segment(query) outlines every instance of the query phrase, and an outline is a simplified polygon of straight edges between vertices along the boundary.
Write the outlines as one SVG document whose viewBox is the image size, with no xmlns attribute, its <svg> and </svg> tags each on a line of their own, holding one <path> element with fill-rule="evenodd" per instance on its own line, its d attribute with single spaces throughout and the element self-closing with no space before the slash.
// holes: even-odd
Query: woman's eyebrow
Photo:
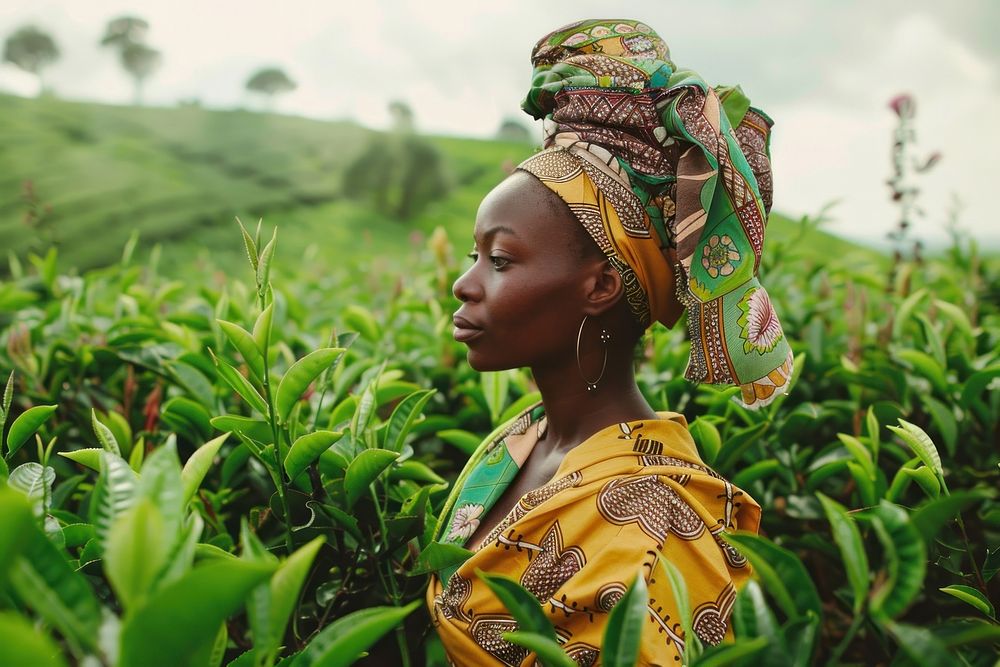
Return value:
<svg viewBox="0 0 1000 667">
<path fill-rule="evenodd" d="M 482 233 L 481 237 L 477 239 L 477 242 L 485 242 L 491 239 L 499 233 L 505 233 L 516 237 L 519 235 L 511 228 L 504 225 L 495 225 Z"/>
</svg>

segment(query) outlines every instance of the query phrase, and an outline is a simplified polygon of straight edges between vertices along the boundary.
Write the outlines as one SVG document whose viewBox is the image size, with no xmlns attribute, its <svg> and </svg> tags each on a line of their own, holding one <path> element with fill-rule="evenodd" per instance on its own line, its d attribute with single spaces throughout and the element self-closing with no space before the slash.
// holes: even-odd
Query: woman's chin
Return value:
<svg viewBox="0 0 1000 667">
<path fill-rule="evenodd" d="M 492 372 L 511 369 L 519 366 L 502 363 L 501 359 L 491 358 L 480 351 L 469 348 L 467 355 L 467 360 L 471 368 L 478 372 Z"/>
</svg>

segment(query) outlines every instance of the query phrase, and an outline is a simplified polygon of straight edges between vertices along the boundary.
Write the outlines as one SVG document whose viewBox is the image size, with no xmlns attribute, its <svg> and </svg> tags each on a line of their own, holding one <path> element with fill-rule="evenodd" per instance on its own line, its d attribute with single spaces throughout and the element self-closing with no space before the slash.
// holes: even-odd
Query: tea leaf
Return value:
<svg viewBox="0 0 1000 667">
<path fill-rule="evenodd" d="M 901 426 L 888 426 L 888 428 L 898 435 L 908 445 L 927 467 L 931 469 L 943 483 L 944 473 L 938 451 L 930 437 L 918 426 L 899 418 L 898 421 Z"/>
<path fill-rule="evenodd" d="M 312 382 L 324 371 L 335 364 L 341 358 L 344 348 L 322 348 L 311 353 L 295 362 L 288 370 L 280 381 L 275 398 L 275 408 L 277 417 L 281 422 L 285 423 L 294 405 Z"/>
<path fill-rule="evenodd" d="M 221 447 L 230 434 L 228 432 L 215 438 L 201 446 L 191 455 L 181 471 L 182 497 L 184 507 L 193 498 L 205 477 Z"/>
<path fill-rule="evenodd" d="M 567 655 L 558 642 L 538 633 L 517 631 L 502 633 L 501 637 L 504 640 L 527 649 L 535 653 L 540 660 L 539 664 L 543 664 L 547 667 L 551 665 L 557 667 L 578 667 L 578 663 Z"/>
<path fill-rule="evenodd" d="M 857 526 L 840 504 L 821 493 L 815 493 L 822 505 L 832 529 L 834 539 L 840 551 L 848 579 L 853 591 L 854 603 L 853 610 L 855 614 L 860 613 L 869 589 L 868 560 Z"/>
<path fill-rule="evenodd" d="M 645 580 L 640 571 L 626 592 L 623 598 L 616 603 L 609 615 L 603 638 L 604 644 L 601 653 L 602 663 L 608 667 L 632 667 L 638 660 L 642 631 L 647 622 L 648 590 Z"/>
<path fill-rule="evenodd" d="M 111 430 L 97 419 L 96 409 L 91 408 L 91 421 L 94 432 L 101 446 L 104 450 L 116 455 L 121 456 L 122 454 L 120 446 Z"/>
<path fill-rule="evenodd" d="M 140 498 L 136 504 L 117 518 L 109 533 L 104 559 L 104 569 L 122 605 L 129 611 L 141 606 L 157 582 L 157 576 L 167 560 L 168 546 L 164 539 L 166 525 L 159 510 L 149 498 Z"/>
<path fill-rule="evenodd" d="M 987 598 L 979 590 L 963 585 L 952 585 L 943 588 L 939 588 L 939 590 L 967 603 L 986 615 L 991 618 L 996 619 L 994 608 Z"/>
<path fill-rule="evenodd" d="M 254 337 L 244 329 L 236 324 L 225 320 L 217 320 L 217 322 L 232 344 L 240 353 L 252 376 L 263 383 L 265 361 Z"/>
<path fill-rule="evenodd" d="M 504 606 L 517 622 L 518 630 L 538 634 L 554 642 L 558 640 L 551 622 L 545 614 L 534 595 L 526 590 L 515 580 L 505 575 L 494 573 L 487 573 L 477 569 L 476 573 Z"/>
<path fill-rule="evenodd" d="M 293 480 L 343 436 L 343 432 L 321 430 L 300 437 L 293 443 L 286 456 L 283 464 L 289 478 Z"/>
<path fill-rule="evenodd" d="M 702 417 L 698 417 L 691 424 L 689 428 L 692 436 L 696 443 L 704 461 L 709 465 L 713 465 L 718 455 L 722 443 L 720 434 L 715 424 Z"/>
<path fill-rule="evenodd" d="M 425 405 L 436 392 L 436 390 L 431 389 L 414 392 L 402 400 L 395 408 L 390 418 L 385 432 L 383 448 L 391 451 L 400 452 L 407 436 L 415 421 L 420 415 Z"/>
<path fill-rule="evenodd" d="M 28 409 L 16 418 L 8 431 L 6 443 L 7 449 L 6 457 L 10 459 L 21 447 L 57 410 L 58 405 L 40 405 Z"/>
<path fill-rule="evenodd" d="M 761 581 L 764 587 L 778 603 L 784 613 L 790 618 L 802 617 L 811 612 L 817 617 L 822 617 L 822 607 L 819 595 L 810 575 L 801 561 L 794 553 L 775 544 L 766 538 L 750 533 L 738 531 L 720 533 L 724 541 L 734 545 L 750 562 L 756 575 Z"/>
<path fill-rule="evenodd" d="M 879 505 L 869 511 L 873 528 L 884 548 L 887 575 L 872 592 L 870 606 L 873 615 L 893 618 L 902 613 L 920 591 L 924 580 L 926 564 L 926 550 L 919 533 L 913 526 L 906 511 L 884 499 Z"/>
<path fill-rule="evenodd" d="M 49 637 L 41 633 L 30 623 L 15 612 L 3 611 L 0 615 L 0 664 L 15 666 L 21 665 L 35 667 L 65 667 L 67 663 L 63 660 L 58 645 Z"/>
<path fill-rule="evenodd" d="M 67 452 L 57 452 L 57 454 L 98 472 L 100 471 L 100 453 L 105 450 L 98 448 L 86 448 Z"/>
<path fill-rule="evenodd" d="M 370 449 L 362 452 L 350 463 L 345 473 L 344 484 L 346 495 L 346 505 L 348 509 L 354 506 L 360 497 L 368 492 L 370 484 L 382 474 L 391 463 L 399 457 L 398 453 L 380 449 Z"/>
<path fill-rule="evenodd" d="M 220 376 L 223 380 L 253 408 L 263 415 L 269 415 L 268 407 L 260 393 L 253 387 L 247 379 L 226 362 L 217 358 L 210 351 Z"/>
<path fill-rule="evenodd" d="M 354 612 L 340 618 L 322 630 L 313 639 L 291 663 L 290 667 L 345 667 L 354 663 L 358 657 L 385 634 L 402 623 L 405 618 L 422 604 L 422 600 L 417 600 L 404 607 L 375 607 Z"/>
<path fill-rule="evenodd" d="M 219 624 L 240 610 L 251 589 L 268 579 L 274 571 L 275 565 L 247 562 L 239 559 L 211 560 L 196 567 L 149 598 L 146 604 L 125 617 L 121 631 L 120 667 L 173 667 L 190 663 L 191 656 L 214 641 Z"/>
</svg>

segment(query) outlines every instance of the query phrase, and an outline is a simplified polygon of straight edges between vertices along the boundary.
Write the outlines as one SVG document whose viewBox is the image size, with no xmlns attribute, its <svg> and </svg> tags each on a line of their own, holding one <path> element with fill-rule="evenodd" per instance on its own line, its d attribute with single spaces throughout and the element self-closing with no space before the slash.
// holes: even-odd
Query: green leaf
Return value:
<svg viewBox="0 0 1000 667">
<path fill-rule="evenodd" d="M 920 535 L 910 522 L 909 516 L 905 510 L 883 499 L 878 506 L 868 511 L 872 526 L 884 549 L 886 564 L 886 578 L 876 580 L 876 586 L 871 595 L 870 608 L 873 616 L 894 618 L 906 609 L 920 591 L 924 580 L 927 557 L 925 547 Z"/>
<path fill-rule="evenodd" d="M 720 433 L 714 423 L 702 417 L 698 417 L 691 424 L 689 429 L 693 438 L 698 446 L 698 449 L 702 456 L 703 461 L 710 466 L 713 465 L 721 448 L 722 443 Z"/>
<path fill-rule="evenodd" d="M 117 517 L 133 505 L 135 488 L 138 478 L 129 465 L 121 458 L 102 450 L 101 455 L 101 469 L 90 506 L 91 522 L 95 526 L 98 554 L 102 552 L 112 525 Z"/>
<path fill-rule="evenodd" d="M 217 320 L 220 327 L 229 340 L 240 353 L 252 376 L 260 382 L 263 382 L 265 360 L 252 334 L 236 324 L 225 320 Z"/>
<path fill-rule="evenodd" d="M 483 439 L 465 430 L 455 429 L 447 429 L 436 432 L 436 435 L 445 442 L 455 447 L 465 454 L 470 456 L 477 450 Z"/>
<path fill-rule="evenodd" d="M 140 607 L 156 585 L 157 577 L 167 560 L 168 548 L 165 538 L 166 527 L 162 515 L 150 499 L 140 498 L 136 504 L 117 518 L 109 534 L 104 557 L 104 569 L 124 609 L 130 610 Z"/>
<path fill-rule="evenodd" d="M 213 427 L 220 431 L 227 432 L 240 432 L 258 442 L 265 444 L 273 444 L 273 432 L 268 421 L 227 414 L 214 417 L 210 420 Z"/>
<path fill-rule="evenodd" d="M 754 573 L 789 618 L 800 618 L 811 612 L 822 618 L 822 604 L 814 582 L 802 562 L 794 553 L 775 544 L 766 538 L 749 532 L 736 531 L 720 533 L 723 540 L 734 545 L 751 563 Z"/>
<path fill-rule="evenodd" d="M 44 469 L 39 463 L 29 462 L 19 466 L 10 472 L 7 483 L 10 487 L 23 493 L 31 501 L 35 516 L 41 517 L 47 512 L 52 496 L 52 485 L 56 477 L 55 470 L 47 465 Z"/>
<path fill-rule="evenodd" d="M 344 435 L 341 431 L 334 431 L 320 430 L 315 432 L 301 436 L 293 443 L 286 456 L 283 464 L 290 480 L 294 480 L 297 477 Z"/>
<path fill-rule="evenodd" d="M 10 407 L 12 403 L 13 395 L 13 391 L 14 371 L 12 371 L 8 377 L 0 406 L 0 436 L 2 436 L 6 423 L 8 417 L 10 413 Z"/>
<path fill-rule="evenodd" d="M 937 498 L 940 494 L 941 484 L 936 474 L 930 469 L 925 466 L 921 466 L 915 469 L 905 468 L 901 468 L 900 472 L 905 475 L 916 481 L 930 498 Z"/>
<path fill-rule="evenodd" d="M 759 439 L 770 426 L 770 422 L 765 421 L 746 428 L 736 430 L 730 435 L 722 446 L 715 462 L 714 466 L 717 471 L 727 471 L 731 467 L 736 465 L 747 448 Z"/>
<path fill-rule="evenodd" d="M 685 639 L 683 657 L 684 663 L 690 663 L 692 659 L 700 654 L 703 648 L 701 641 L 692 628 L 692 615 L 686 580 L 678 567 L 663 555 L 662 551 L 656 551 L 658 560 L 664 569 L 671 587 L 671 591 L 675 602 L 681 628 Z"/>
<path fill-rule="evenodd" d="M 909 321 L 914 309 L 918 304 L 927 294 L 927 290 L 922 288 L 908 296 L 900 305 L 893 320 L 892 339 L 897 342 L 901 339 L 903 330 L 905 326 Z"/>
<path fill-rule="evenodd" d="M 38 632 L 35 627 L 24 618 L 13 612 L 3 611 L 0 615 L 0 664 L 12 667 L 22 666 L 29 667 L 65 667 L 67 663 L 63 660 L 58 646 L 51 638 Z"/>
<path fill-rule="evenodd" d="M 477 569 L 476 574 L 488 587 L 513 617 L 517 623 L 518 631 L 536 633 L 553 641 L 557 641 L 556 634 L 551 622 L 541 607 L 537 598 L 525 589 L 515 580 L 505 575 L 494 573 L 487 573 Z"/>
<path fill-rule="evenodd" d="M 256 281 L 259 287 L 258 293 L 262 297 L 269 283 L 270 267 L 276 243 L 277 228 L 275 226 L 271 238 L 259 255 L 259 260 L 256 272 Z"/>
<path fill-rule="evenodd" d="M 432 484 L 447 485 L 446 480 L 433 471 L 431 468 L 422 462 L 409 459 L 392 467 L 389 472 L 389 479 L 394 480 L 409 480 Z"/>
<path fill-rule="evenodd" d="M 98 448 L 87 448 L 66 452 L 57 452 L 57 454 L 95 471 L 100 471 L 100 453 L 105 450 Z"/>
<path fill-rule="evenodd" d="M 414 392 L 402 400 L 394 409 L 385 432 L 383 448 L 390 451 L 400 452 L 414 422 L 421 414 L 424 407 L 431 397 L 435 394 L 436 390 L 431 389 Z"/>
<path fill-rule="evenodd" d="M 871 454 L 867 448 L 855 437 L 844 433 L 837 433 L 838 438 L 856 460 L 862 467 L 868 477 L 874 480 L 875 476 L 875 465 Z"/>
<path fill-rule="evenodd" d="M 260 314 L 254 324 L 252 335 L 255 343 L 263 358 L 267 359 L 267 347 L 270 341 L 272 325 L 274 305 L 272 301 Z"/>
<path fill-rule="evenodd" d="M 258 267 L 258 251 L 255 243 L 252 237 L 247 231 L 239 218 L 237 216 L 236 220 L 241 230 L 248 259 L 254 272 L 256 272 Z"/>
<path fill-rule="evenodd" d="M 934 388 L 943 394 L 947 394 L 949 390 L 949 384 L 946 377 L 944 368 L 930 355 L 919 350 L 909 348 L 897 350 L 893 355 L 913 369 L 917 373 L 929 380 Z"/>
<path fill-rule="evenodd" d="M 255 594 L 265 588 L 268 601 L 266 608 L 267 620 L 259 618 L 253 633 L 255 647 L 266 655 L 268 661 L 276 657 L 304 581 L 317 554 L 324 541 L 324 537 L 318 537 L 298 549 L 281 564 L 267 585 L 262 585 L 255 589 Z"/>
<path fill-rule="evenodd" d="M 10 572 L 10 584 L 22 601 L 32 608 L 38 616 L 57 629 L 71 645 L 93 650 L 96 645 L 101 616 L 101 608 L 87 580 L 80 574 L 72 569 L 64 555 L 40 529 L 33 525 L 30 531 L 20 557 L 15 559 Z"/>
<path fill-rule="evenodd" d="M 230 434 L 228 432 L 211 440 L 200 447 L 191 455 L 181 471 L 182 497 L 184 507 L 193 498 L 205 477 L 221 447 Z"/>
<path fill-rule="evenodd" d="M 295 362 L 284 375 L 279 384 L 275 398 L 275 408 L 277 416 L 282 423 L 286 421 L 292 409 L 303 393 L 314 380 L 324 371 L 335 364 L 344 352 L 344 348 L 322 348 L 311 353 Z"/>
<path fill-rule="evenodd" d="M 887 426 L 908 445 L 927 467 L 934 471 L 943 483 L 944 474 L 939 453 L 931 438 L 918 426 L 899 418 L 898 421 L 901 426 Z"/>
<path fill-rule="evenodd" d="M 951 653 L 939 639 L 928 629 L 915 626 L 900 624 L 886 620 L 883 624 L 897 641 L 901 653 L 908 655 L 917 665 L 952 665 L 959 664 L 957 656 Z"/>
<path fill-rule="evenodd" d="M 940 401 L 928 395 L 923 395 L 921 398 L 944 442 L 945 449 L 952 458 L 955 454 L 958 440 L 958 425 L 951 408 Z"/>
<path fill-rule="evenodd" d="M 972 606 L 990 618 L 996 620 L 995 611 L 992 605 L 982 592 L 974 588 L 963 585 L 952 585 L 938 589 Z"/>
<path fill-rule="evenodd" d="M 417 561 L 418 565 L 410 571 L 410 575 L 416 575 L 439 571 L 459 566 L 470 558 L 475 553 L 467 549 L 447 543 L 432 542 L 421 552 Z"/>
<path fill-rule="evenodd" d="M 558 642 L 538 633 L 516 631 L 501 634 L 502 639 L 516 645 L 523 647 L 536 654 L 539 659 L 535 664 L 543 664 L 547 667 L 578 667 L 578 663 L 569 657 Z"/>
<path fill-rule="evenodd" d="M 37 530 L 30 503 L 22 494 L 0 486 L 0 517 L 4 517 L 0 523 L 0 591 L 2 589 L 10 569 L 11 564 L 31 538 L 32 530 Z"/>
<path fill-rule="evenodd" d="M 269 413 L 267 405 L 260 394 L 243 375 L 225 361 L 219 359 L 209 350 L 221 378 L 253 408 L 266 417 Z"/>
<path fill-rule="evenodd" d="M 416 600 L 404 607 L 375 607 L 354 612 L 340 618 L 322 630 L 292 661 L 290 667 L 345 667 L 354 663 L 358 657 L 379 640 L 382 636 L 402 623 L 406 617 L 422 604 L 422 600 Z"/>
<path fill-rule="evenodd" d="M 492 424 L 497 425 L 500 416 L 506 403 L 509 385 L 509 376 L 506 371 L 480 373 L 481 389 L 488 408 L 490 413 Z"/>
<path fill-rule="evenodd" d="M 880 432 L 879 423 L 874 411 L 874 406 L 869 406 L 866 417 L 866 428 L 869 442 L 874 458 L 877 462 L 880 448 Z"/>
<path fill-rule="evenodd" d="M 96 410 L 92 408 L 91 413 L 91 417 L 92 427 L 100 445 L 104 450 L 119 456 L 122 454 L 120 446 L 111 430 L 97 419 Z"/>
<path fill-rule="evenodd" d="M 346 507 L 351 509 L 361 496 L 367 493 L 369 489 L 369 485 L 373 482 L 399 457 L 398 453 L 380 449 L 370 449 L 362 452 L 350 463 L 345 473 L 344 484 L 346 495 Z"/>
<path fill-rule="evenodd" d="M 953 519 L 962 511 L 976 502 L 997 496 L 996 491 L 992 489 L 977 488 L 968 490 L 958 490 L 947 496 L 942 496 L 926 502 L 917 508 L 911 515 L 911 522 L 922 536 L 927 544 L 931 543 L 938 534 L 945 523 Z"/>
<path fill-rule="evenodd" d="M 768 637 L 758 637 L 753 639 L 740 638 L 734 643 L 726 643 L 709 647 L 694 664 L 698 667 L 728 667 L 732 665 L 738 666 L 748 664 L 745 659 L 755 655 L 768 647 Z"/>
<path fill-rule="evenodd" d="M 57 411 L 58 405 L 40 405 L 28 409 L 15 419 L 8 432 L 6 441 L 7 449 L 6 457 L 9 458 L 20 449 L 23 444 Z"/>
<path fill-rule="evenodd" d="M 172 430 L 190 435 L 191 437 L 204 439 L 210 437 L 212 433 L 212 428 L 210 423 L 211 415 L 201 404 L 182 396 L 175 396 L 164 403 L 161 409 L 160 419 Z"/>
<path fill-rule="evenodd" d="M 238 612 L 252 589 L 269 578 L 276 568 L 273 564 L 252 563 L 238 559 L 210 560 L 196 567 L 182 577 L 151 596 L 146 604 L 125 617 L 121 631 L 120 667 L 173 667 L 190 663 L 190 657 L 214 641 L 219 626 L 224 620 Z"/>
<path fill-rule="evenodd" d="M 369 310 L 355 304 L 351 304 L 342 309 L 341 316 L 344 321 L 346 326 L 359 332 L 362 338 L 372 342 L 377 342 L 381 337 L 378 323 Z"/>
<path fill-rule="evenodd" d="M 816 495 L 822 504 L 831 527 L 834 539 L 840 551 L 848 579 L 852 588 L 854 601 L 853 610 L 855 614 L 860 613 L 869 589 L 868 568 L 868 561 L 857 525 L 849 516 L 843 506 L 818 491 Z"/>
<path fill-rule="evenodd" d="M 755 579 L 750 579 L 738 593 L 731 617 L 737 637 L 754 637 L 766 639 L 766 651 L 757 661 L 765 665 L 787 665 L 791 663 L 784 634 L 780 631 L 777 620 L 765 600 L 760 586 Z"/>
<path fill-rule="evenodd" d="M 785 466 L 775 458 L 768 458 L 754 463 L 741 469 L 733 475 L 731 479 L 733 484 L 738 487 L 745 489 L 756 480 L 772 475 Z"/>
<path fill-rule="evenodd" d="M 163 520 L 167 544 L 172 547 L 179 534 L 185 513 L 181 477 L 181 470 L 176 450 L 176 440 L 172 434 L 165 444 L 155 450 L 145 462 L 134 491 L 135 502 L 142 498 L 149 499 L 159 511 Z"/>
<path fill-rule="evenodd" d="M 613 607 L 609 615 L 603 638 L 604 645 L 601 652 L 602 664 L 606 667 L 631 667 L 637 664 L 641 642 L 642 631 L 647 621 L 648 591 L 645 580 L 640 571 L 621 600 Z"/>
</svg>

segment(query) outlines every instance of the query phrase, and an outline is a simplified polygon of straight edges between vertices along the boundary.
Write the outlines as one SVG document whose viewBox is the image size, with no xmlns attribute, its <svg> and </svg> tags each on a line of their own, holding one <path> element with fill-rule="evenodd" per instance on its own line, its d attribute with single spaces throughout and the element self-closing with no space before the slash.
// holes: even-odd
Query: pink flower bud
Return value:
<svg viewBox="0 0 1000 667">
<path fill-rule="evenodd" d="M 901 118 L 912 118 L 915 113 L 915 102 L 910 94 L 904 93 L 892 98 L 889 103 L 889 107 Z"/>
</svg>

